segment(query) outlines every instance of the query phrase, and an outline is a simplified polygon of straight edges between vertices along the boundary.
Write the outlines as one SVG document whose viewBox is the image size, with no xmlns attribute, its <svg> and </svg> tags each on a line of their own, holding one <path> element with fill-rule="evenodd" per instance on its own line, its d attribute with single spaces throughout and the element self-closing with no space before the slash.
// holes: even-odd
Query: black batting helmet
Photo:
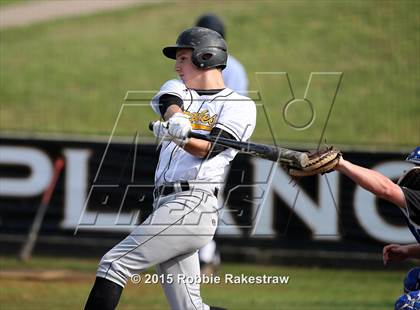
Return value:
<svg viewBox="0 0 420 310">
<path fill-rule="evenodd" d="M 181 33 L 178 38 L 175 45 L 166 47 L 163 49 L 163 53 L 167 58 L 176 59 L 176 51 L 180 48 L 189 48 L 193 50 L 192 55 L 192 63 L 201 69 L 218 68 L 224 69 L 226 67 L 227 57 L 227 46 L 222 36 L 217 32 L 207 28 L 199 27 L 194 27 L 186 30 Z"/>
<path fill-rule="evenodd" d="M 196 23 L 196 26 L 201 27 L 207 28 L 213 30 L 217 32 L 224 38 L 225 38 L 225 28 L 223 23 L 221 19 L 217 16 L 213 14 L 206 14 L 199 17 Z"/>
</svg>

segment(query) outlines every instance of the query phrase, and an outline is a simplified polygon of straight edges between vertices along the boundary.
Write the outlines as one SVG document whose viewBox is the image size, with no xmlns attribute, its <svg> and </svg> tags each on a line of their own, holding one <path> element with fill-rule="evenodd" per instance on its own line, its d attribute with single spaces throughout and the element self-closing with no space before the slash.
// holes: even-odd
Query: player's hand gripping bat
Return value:
<svg viewBox="0 0 420 310">
<path fill-rule="evenodd" d="M 200 139 L 238 150 L 244 153 L 279 163 L 284 167 L 291 176 L 300 177 L 326 173 L 332 171 L 339 161 L 341 157 L 341 152 L 332 147 L 319 150 L 312 152 L 302 152 L 285 148 L 270 145 L 255 143 L 239 141 L 222 137 L 218 137 L 209 135 L 205 135 L 193 132 L 190 132 L 188 136 L 190 138 Z M 152 130 L 155 122 L 150 122 L 149 129 Z M 167 122 L 161 122 L 161 126 L 167 126 Z"/>
</svg>

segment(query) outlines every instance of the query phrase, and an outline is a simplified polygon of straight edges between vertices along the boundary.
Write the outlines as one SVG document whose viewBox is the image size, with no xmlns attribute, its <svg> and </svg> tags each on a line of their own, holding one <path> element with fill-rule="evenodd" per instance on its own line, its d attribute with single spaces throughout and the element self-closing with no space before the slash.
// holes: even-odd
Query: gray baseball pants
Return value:
<svg viewBox="0 0 420 310">
<path fill-rule="evenodd" d="M 162 285 L 171 309 L 201 309 L 206 310 L 210 307 L 203 303 L 200 293 L 200 285 L 198 281 L 178 281 L 179 275 L 183 275 L 194 279 L 200 276 L 199 260 L 197 250 L 209 242 L 213 237 L 218 223 L 217 199 L 213 193 L 213 187 L 202 185 L 189 190 L 157 197 L 154 202 L 154 211 L 142 224 L 138 226 L 123 240 L 104 255 L 99 265 L 97 276 L 107 279 L 123 287 L 132 275 L 141 273 L 150 267 L 156 265 L 157 275 L 163 275 L 164 280 Z M 167 274 L 171 277 L 173 281 L 165 281 Z"/>
</svg>

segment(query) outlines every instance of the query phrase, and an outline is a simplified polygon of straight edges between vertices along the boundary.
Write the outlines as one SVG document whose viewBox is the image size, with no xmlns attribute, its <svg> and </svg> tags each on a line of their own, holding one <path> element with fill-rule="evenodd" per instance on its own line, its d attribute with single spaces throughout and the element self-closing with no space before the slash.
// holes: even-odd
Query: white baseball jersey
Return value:
<svg viewBox="0 0 420 310">
<path fill-rule="evenodd" d="M 214 127 L 224 130 L 240 141 L 245 141 L 250 138 L 256 123 L 256 110 L 255 103 L 250 99 L 239 94 L 227 87 L 216 94 L 200 96 L 195 90 L 187 88 L 183 82 L 178 80 L 170 80 L 165 83 L 151 101 L 152 109 L 160 116 L 159 105 L 159 98 L 164 94 L 175 95 L 183 100 L 184 113 L 190 116 L 193 131 L 203 134 L 208 135 Z M 155 186 L 177 181 L 195 181 L 207 183 L 222 183 L 230 161 L 234 158 L 238 151 L 228 148 L 211 159 L 204 159 L 193 156 L 171 141 L 164 141 L 161 148 L 159 161 L 155 176 Z"/>
<path fill-rule="evenodd" d="M 222 72 L 223 79 L 227 87 L 243 95 L 246 95 L 248 88 L 248 81 L 245 69 L 242 65 L 237 59 L 230 55 L 228 55 L 227 63 L 226 67 Z"/>
</svg>

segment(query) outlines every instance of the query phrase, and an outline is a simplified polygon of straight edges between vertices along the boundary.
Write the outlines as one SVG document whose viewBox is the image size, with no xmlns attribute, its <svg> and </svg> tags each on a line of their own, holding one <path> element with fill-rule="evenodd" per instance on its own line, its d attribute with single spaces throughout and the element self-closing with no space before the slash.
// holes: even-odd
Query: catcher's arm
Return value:
<svg viewBox="0 0 420 310">
<path fill-rule="evenodd" d="M 344 174 L 351 179 L 357 184 L 380 198 L 384 199 L 393 203 L 401 208 L 405 208 L 406 206 L 404 195 L 400 186 L 399 186 L 387 177 L 376 171 L 356 165 L 348 161 L 341 158 L 336 168 L 335 169 L 340 172 Z"/>
<path fill-rule="evenodd" d="M 420 244 L 399 245 L 397 244 L 389 244 L 383 248 L 383 259 L 385 266 L 388 262 L 393 261 L 402 261 L 409 258 L 413 258 L 420 259 Z"/>
</svg>

